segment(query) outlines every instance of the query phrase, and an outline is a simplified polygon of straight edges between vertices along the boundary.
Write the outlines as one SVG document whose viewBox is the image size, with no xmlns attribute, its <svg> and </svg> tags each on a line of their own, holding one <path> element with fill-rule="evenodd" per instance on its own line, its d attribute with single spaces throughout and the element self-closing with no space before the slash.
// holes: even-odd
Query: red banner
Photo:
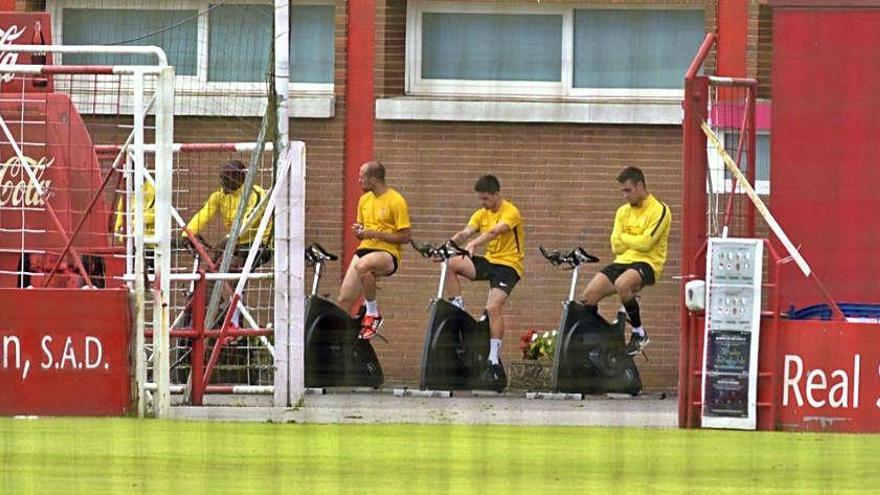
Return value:
<svg viewBox="0 0 880 495">
<path fill-rule="evenodd" d="M 758 415 L 757 427 L 761 430 L 783 430 L 857 432 L 880 432 L 880 323 L 809 320 L 780 320 L 779 328 L 775 328 L 771 319 L 765 317 L 762 321 L 761 340 L 759 347 Z M 694 404 L 699 405 L 702 398 L 699 377 L 695 377 L 690 386 Z M 700 331 L 695 348 L 703 350 L 703 337 Z M 695 356 L 695 366 L 701 367 L 701 356 Z M 698 328 L 702 328 L 704 321 L 701 316 L 697 320 Z M 701 411 L 697 408 L 690 413 L 698 418 Z"/>
<path fill-rule="evenodd" d="M 132 401 L 129 357 L 130 327 L 127 291 L 123 289 L 87 290 L 43 289 L 0 289 L 0 410 L 0 415 L 123 415 Z"/>
<path fill-rule="evenodd" d="M 766 363 L 769 367 L 774 364 L 779 377 L 774 393 L 779 409 L 777 427 L 781 429 L 842 431 L 849 432 L 880 432 L 880 326 L 876 323 L 855 323 L 828 321 L 784 321 L 781 326 L 781 345 L 773 363 Z M 767 360 L 762 357 L 762 365 Z"/>
<path fill-rule="evenodd" d="M 50 45 L 52 40 L 50 14 L 43 12 L 0 12 L 0 65 L 51 65 L 53 61 L 53 56 L 44 52 L 30 53 L 8 52 L 3 50 L 3 45 Z M 53 92 L 52 78 L 45 76 L 25 76 L 0 73 L 0 93 L 45 92 Z"/>
</svg>

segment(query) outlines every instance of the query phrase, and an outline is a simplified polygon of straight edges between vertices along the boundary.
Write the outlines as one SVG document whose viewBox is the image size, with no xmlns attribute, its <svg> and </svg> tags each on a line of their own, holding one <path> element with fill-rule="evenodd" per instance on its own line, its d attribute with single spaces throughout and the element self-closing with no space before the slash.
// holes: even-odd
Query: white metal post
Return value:
<svg viewBox="0 0 880 495">
<path fill-rule="evenodd" d="M 159 286 L 153 302 L 153 343 L 154 351 L 153 358 L 154 380 L 158 385 L 154 400 L 156 417 L 163 418 L 168 416 L 171 404 L 170 383 L 170 301 L 171 263 L 171 217 L 170 213 L 173 166 L 173 153 L 174 67 L 163 67 L 157 80 L 155 148 L 155 163 L 155 255 L 154 266 L 158 276 L 156 282 Z"/>
<path fill-rule="evenodd" d="M 144 86 L 144 72 L 136 71 L 133 75 L 133 98 L 134 106 L 133 110 L 134 122 L 132 156 L 134 168 L 134 202 L 133 213 L 135 257 L 134 268 L 135 315 L 136 327 L 135 331 L 136 377 L 138 400 L 138 415 L 143 418 L 146 409 L 145 396 L 145 384 L 147 384 L 145 346 L 145 297 L 144 228 L 145 224 L 143 188 L 144 178 L 144 102 L 143 94 Z"/>
<path fill-rule="evenodd" d="M 289 381 L 294 372 L 289 365 L 292 358 L 290 344 L 293 337 L 291 333 L 293 302 L 303 297 L 302 291 L 294 288 L 296 276 L 293 272 L 292 259 L 302 259 L 301 250 L 295 252 L 294 242 L 297 238 L 294 219 L 291 208 L 300 176 L 292 165 L 285 188 L 290 194 L 277 194 L 275 233 L 275 307 L 274 311 L 275 341 L 274 406 L 285 407 L 299 401 L 300 395 L 294 398 Z M 276 101 L 268 103 L 276 105 L 276 123 L 275 156 L 282 160 L 288 157 L 288 122 L 289 62 L 290 0 L 274 0 L 274 82 Z M 281 186 L 286 177 L 275 176 L 276 187 Z M 281 169 L 280 163 L 276 162 L 276 171 Z M 291 257 L 291 251 L 299 254 Z"/>
<path fill-rule="evenodd" d="M 305 371 L 304 360 L 305 300 L 304 285 L 305 261 L 304 254 L 305 246 L 304 242 L 305 232 L 304 224 L 305 202 L 305 180 L 306 152 L 304 142 L 295 141 L 290 144 L 290 155 L 292 160 L 288 183 L 290 187 L 289 207 L 290 213 L 289 238 L 289 272 L 288 277 L 290 317 L 289 346 L 290 351 L 289 374 L 289 399 L 291 405 L 296 405 L 303 399 L 305 391 L 304 376 Z"/>
</svg>

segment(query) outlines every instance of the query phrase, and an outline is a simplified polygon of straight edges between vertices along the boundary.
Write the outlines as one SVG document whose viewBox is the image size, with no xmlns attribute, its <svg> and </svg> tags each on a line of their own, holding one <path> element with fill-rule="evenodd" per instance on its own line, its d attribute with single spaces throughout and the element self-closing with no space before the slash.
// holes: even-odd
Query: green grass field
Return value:
<svg viewBox="0 0 880 495">
<path fill-rule="evenodd" d="M 426 425 L 321 425 L 184 422 L 126 419 L 0 419 L 0 493 L 19 494 L 42 493 L 174 493 L 179 494 L 262 493 L 479 493 L 488 495 L 518 493 L 713 493 L 876 493 L 880 488 L 877 460 L 880 455 L 880 436 L 599 428 Z"/>
</svg>

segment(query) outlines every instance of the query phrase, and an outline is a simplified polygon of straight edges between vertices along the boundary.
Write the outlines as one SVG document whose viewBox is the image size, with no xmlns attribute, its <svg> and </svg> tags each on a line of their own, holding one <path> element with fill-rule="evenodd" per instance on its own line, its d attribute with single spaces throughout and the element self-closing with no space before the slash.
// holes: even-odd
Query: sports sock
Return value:
<svg viewBox="0 0 880 495">
<path fill-rule="evenodd" d="M 499 364 L 499 355 L 502 345 L 502 339 L 490 339 L 490 350 L 489 359 L 492 364 Z"/>
<path fill-rule="evenodd" d="M 632 333 L 635 334 L 639 335 L 641 337 L 645 337 L 646 333 L 644 329 L 640 326 L 636 327 L 632 327 Z"/>
<path fill-rule="evenodd" d="M 457 296 L 453 298 L 452 297 L 451 302 L 452 304 L 462 309 L 464 309 L 464 302 L 462 296 Z"/>
<path fill-rule="evenodd" d="M 373 300 L 374 301 L 365 300 L 366 311 L 366 315 L 373 316 L 379 316 L 377 301 Z"/>
<path fill-rule="evenodd" d="M 631 300 L 623 303 L 623 305 L 631 325 L 634 329 L 641 327 L 641 322 L 639 306 L 636 298 L 632 298 Z"/>
</svg>

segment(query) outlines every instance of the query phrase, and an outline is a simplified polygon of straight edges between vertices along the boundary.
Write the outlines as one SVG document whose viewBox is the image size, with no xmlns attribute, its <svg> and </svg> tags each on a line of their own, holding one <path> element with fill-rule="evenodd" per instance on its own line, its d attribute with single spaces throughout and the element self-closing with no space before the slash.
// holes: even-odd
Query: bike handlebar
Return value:
<svg viewBox="0 0 880 495">
<path fill-rule="evenodd" d="M 561 251 L 546 251 L 543 246 L 539 246 L 540 251 L 545 258 L 554 266 L 567 265 L 572 269 L 584 263 L 597 263 L 599 258 L 587 252 L 581 246 L 564 255 Z"/>
<path fill-rule="evenodd" d="M 443 260 L 447 260 L 457 255 L 470 257 L 470 254 L 451 240 L 449 240 L 441 244 L 434 245 L 429 243 L 417 243 L 412 239 L 410 243 L 414 249 L 420 253 L 424 258 L 437 258 Z"/>
</svg>

